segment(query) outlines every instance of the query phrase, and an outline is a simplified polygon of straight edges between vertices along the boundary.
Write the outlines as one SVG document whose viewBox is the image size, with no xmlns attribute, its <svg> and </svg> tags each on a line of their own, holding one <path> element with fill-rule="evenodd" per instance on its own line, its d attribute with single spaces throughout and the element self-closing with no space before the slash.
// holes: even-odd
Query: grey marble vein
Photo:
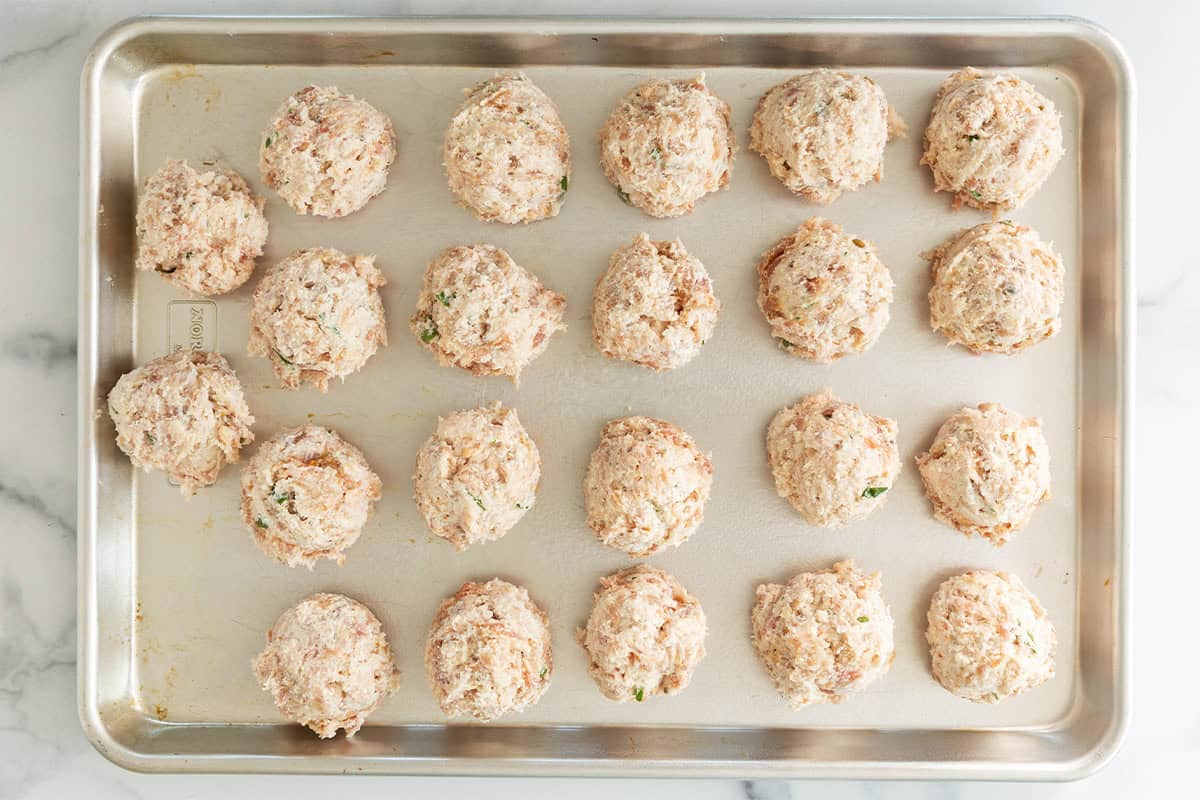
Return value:
<svg viewBox="0 0 1200 800">
<path fill-rule="evenodd" d="M 14 503 L 31 511 L 43 519 L 48 524 L 57 526 L 67 533 L 73 536 L 76 531 L 75 523 L 51 509 L 45 499 L 37 495 L 4 482 L 0 479 L 0 502 Z"/>
<path fill-rule="evenodd" d="M 49 368 L 64 366 L 74 367 L 77 354 L 77 343 L 74 336 L 65 337 L 46 331 L 35 331 L 19 334 L 14 334 L 0 345 L 0 353 L 4 358 L 30 362 Z"/>
<path fill-rule="evenodd" d="M 55 51 L 60 47 L 78 37 L 84 30 L 84 25 L 77 25 L 67 32 L 56 37 L 47 43 L 0 53 L 0 71 L 25 59 L 46 55 Z"/>
</svg>

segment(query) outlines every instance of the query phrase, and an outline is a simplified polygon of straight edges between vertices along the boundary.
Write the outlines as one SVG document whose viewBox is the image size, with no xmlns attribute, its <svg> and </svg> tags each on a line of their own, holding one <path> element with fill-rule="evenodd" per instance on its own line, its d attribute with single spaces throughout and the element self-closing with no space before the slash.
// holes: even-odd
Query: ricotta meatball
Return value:
<svg viewBox="0 0 1200 800">
<path fill-rule="evenodd" d="M 750 148 L 764 157 L 772 174 L 794 193 L 819 204 L 830 204 L 845 191 L 850 191 L 882 178 L 884 148 L 890 139 L 903 134 L 905 126 L 889 105 L 882 89 L 871 78 L 842 71 L 820 69 L 796 76 L 770 89 L 760 100 L 750 130 Z"/>
<path fill-rule="evenodd" d="M 327 428 L 306 425 L 282 432 L 263 444 L 243 469 L 241 510 L 243 518 L 259 548 L 267 555 L 288 566 L 304 565 L 310 569 L 321 558 L 344 562 L 344 551 L 356 541 L 381 495 L 381 480 L 371 469 L 361 451 Z"/>
<path fill-rule="evenodd" d="M 444 136 L 443 159 L 450 189 L 463 205 L 471 209 L 481 220 L 513 224 L 531 222 L 557 216 L 567 193 L 571 171 L 569 140 L 554 102 L 522 72 L 516 72 L 486 80 L 468 91 L 466 99 L 450 121 Z"/>
<path fill-rule="evenodd" d="M 416 310 L 410 321 L 410 329 L 442 365 L 459 367 L 479 376 L 503 375 L 518 383 L 521 372 L 546 349 L 552 334 L 566 329 L 563 319 L 566 302 L 565 297 L 544 287 L 538 278 L 517 264 L 504 250 L 489 244 L 449 247 L 430 263 L 426 270 Z"/>
<path fill-rule="evenodd" d="M 975 408 L 964 408 L 941 426 L 930 449 L 917 458 L 917 464 L 936 518 L 969 536 L 979 535 L 999 546 L 1028 523 L 1036 507 L 1049 498 L 1051 485 L 1049 449 L 1039 419 L 1024 417 L 998 404 L 984 403 Z"/>
<path fill-rule="evenodd" d="M 436 431 L 424 444 L 417 455 L 413 484 L 416 503 L 430 530 L 451 543 L 459 552 L 472 544 L 499 539 L 515 526 L 533 505 L 540 476 L 540 457 L 537 447 L 522 425 L 515 410 L 502 408 L 497 401 L 489 406 L 456 412 L 439 419 Z"/>
<path fill-rule="evenodd" d="M 758 586 L 751 616 L 753 643 L 759 657 L 779 693 L 794 709 L 821 703 L 839 703 L 851 692 L 859 691 L 888 673 L 895 655 L 893 618 L 881 594 L 880 573 L 864 574 L 849 559 L 822 571 L 800 573 L 785 584 L 766 584 Z"/>
<path fill-rule="evenodd" d="M 331 378 L 344 378 L 361 369 L 380 346 L 387 344 L 384 310 L 378 289 L 388 281 L 374 264 L 374 256 L 351 256 L 331 248 L 311 248 L 294 252 L 267 272 L 254 291 L 250 319 L 249 355 L 269 357 L 275 373 L 285 388 L 294 389 L 307 382 L 325 393 Z"/>
<path fill-rule="evenodd" d="M 652 79 L 641 84 L 624 96 L 612 112 L 600 134 L 601 164 L 605 174 L 624 201 L 655 217 L 677 217 L 691 212 L 697 200 L 728 185 L 737 143 L 729 122 L 730 108 L 706 86 L 704 75 L 692 79 L 672 80 Z"/>
<path fill-rule="evenodd" d="M 649 556 L 669 546 L 678 546 L 689 539 L 702 522 L 712 483 L 713 470 L 710 457 L 702 453 L 689 435 L 673 424 L 645 416 L 635 416 L 610 421 L 603 429 L 599 445 L 591 456 L 585 478 L 585 506 L 588 525 L 601 543 L 635 557 Z"/>
<path fill-rule="evenodd" d="M 385 189 L 390 166 L 397 155 L 396 138 L 391 120 L 367 102 L 332 87 L 308 86 L 285 100 L 261 138 L 259 167 L 262 178 L 295 212 L 331 218 L 341 217 L 356 211 Z"/>
<path fill-rule="evenodd" d="M 787 500 L 808 524 L 829 528 L 837 528 L 864 518 L 885 502 L 887 493 L 902 470 L 896 440 L 899 426 L 892 419 L 870 415 L 854 404 L 840 400 L 827 391 L 802 398 L 801 402 L 778 412 L 769 426 L 767 438 L 768 458 L 778 494 Z"/>
<path fill-rule="evenodd" d="M 981 224 L 965 231 L 928 254 L 932 270 L 933 286 L 929 294 L 931 328 L 974 353 L 990 352 L 1013 354 L 1055 335 L 1061 327 L 1060 313 L 1064 297 L 1065 270 L 1060 257 L 1030 228 L 1007 222 Z"/>
<path fill-rule="evenodd" d="M 319 593 L 310 596 L 283 612 L 267 634 L 267 646 L 253 661 L 252 668 L 263 689 L 271 694 L 280 713 L 289 719 L 307 727 L 323 738 L 332 738 L 342 728 L 349 738 L 360 729 L 366 720 L 399 685 L 399 675 L 381 623 L 367 607 L 343 594 Z"/>
<path fill-rule="evenodd" d="M 241 286 L 249 277 L 267 239 L 268 225 L 263 213 L 264 200 L 253 193 L 240 175 L 230 170 L 197 172 L 184 161 L 173 160 L 167 162 L 147 179 L 137 207 L 136 226 L 138 245 L 135 264 L 138 270 L 155 271 L 179 287 L 195 294 L 208 296 L 227 293 Z"/>
<path fill-rule="evenodd" d="M 926 132 L 921 163 L 931 167 L 936 190 L 953 192 L 955 208 L 964 203 L 978 209 L 996 212 L 1020 207 L 1043 185 L 1064 153 L 1060 117 L 1053 103 L 1025 81 L 1009 73 L 988 74 L 969 67 L 947 77 L 937 93 Z"/>
<path fill-rule="evenodd" d="M 888 323 L 894 285 L 890 273 L 878 257 L 873 244 L 844 233 L 840 225 L 814 216 L 764 254 L 758 266 L 758 304 L 780 346 L 785 352 L 823 364 L 831 363 L 848 354 L 862 352 L 872 347 Z"/>
<path fill-rule="evenodd" d="M 608 357 L 627 361 L 657 370 L 668 370 L 684 365 L 698 354 L 701 347 L 713 334 L 720 311 L 720 304 L 714 294 L 709 276 L 703 264 L 688 252 L 681 241 L 653 241 L 643 232 L 631 244 L 617 250 L 610 258 L 609 267 L 596 284 L 592 313 L 593 339 L 598 349 Z"/>
<path fill-rule="evenodd" d="M 470 716 L 484 723 L 510 712 L 519 712 L 538 701 L 549 686 L 552 668 L 551 642 L 547 615 L 530 600 L 527 590 L 497 578 L 484 583 L 467 582 L 451 597 L 443 601 L 437 612 L 428 638 L 425 655 L 425 671 L 433 693 L 443 712 L 449 717 Z"/>
<path fill-rule="evenodd" d="M 1004 572 L 980 570 L 952 577 L 942 583 L 933 598 L 927 615 L 928 625 L 926 632 L 934 676 L 943 687 L 957 696 L 979 703 L 994 703 L 1045 683 L 1055 675 L 1056 634 L 1049 617 L 1036 598 L 1017 577 Z"/>
<path fill-rule="evenodd" d="M 687 687 L 697 665 L 705 654 L 706 619 L 700 604 L 673 576 L 652 567 L 639 565 L 602 578 L 586 627 L 577 630 L 577 638 L 589 658 L 589 673 L 604 696 L 618 702 L 641 701 L 652 696 L 677 694 Z"/>
<path fill-rule="evenodd" d="M 238 462 L 241 448 L 254 440 L 251 430 L 254 420 L 247 406 L 241 384 L 226 359 L 217 353 L 181 350 L 151 361 L 121 376 L 108 396 L 108 409 L 115 426 L 117 445 L 130 459 L 134 467 L 147 471 L 159 469 L 176 482 L 185 497 L 194 494 L 197 488 L 213 485 L 223 464 Z"/>
</svg>

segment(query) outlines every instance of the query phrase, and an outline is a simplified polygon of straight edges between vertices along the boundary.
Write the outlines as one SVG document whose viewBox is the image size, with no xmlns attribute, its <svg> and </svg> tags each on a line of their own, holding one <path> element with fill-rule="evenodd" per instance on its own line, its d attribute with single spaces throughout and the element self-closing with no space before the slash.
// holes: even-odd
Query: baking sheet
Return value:
<svg viewBox="0 0 1200 800">
<path fill-rule="evenodd" d="M 230 295 L 198 303 L 153 274 L 133 274 L 129 261 L 104 262 L 98 303 L 132 307 L 128 332 L 116 326 L 107 376 L 199 339 L 227 354 L 245 386 L 259 444 L 281 429 L 308 421 L 333 427 L 362 449 L 384 482 L 384 499 L 345 563 L 290 570 L 258 553 L 240 519 L 238 467 L 187 503 L 160 474 L 133 475 L 111 445 L 111 424 L 97 421 L 91 442 L 126 489 L 132 616 L 118 646 L 128 647 L 128 702 L 134 713 L 163 728 L 271 725 L 282 743 L 296 740 L 248 669 L 278 612 L 313 590 L 342 591 L 368 604 L 384 622 L 403 677 L 401 689 L 371 719 L 360 738 L 397 744 L 417 727 L 445 725 L 422 674 L 423 640 L 438 602 L 466 580 L 500 576 L 525 586 L 550 616 L 556 659 L 552 685 L 538 705 L 501 721 L 507 728 L 596 731 L 615 726 L 698 731 L 734 728 L 762 731 L 1042 732 L 1066 729 L 1079 703 L 1083 507 L 1102 498 L 1082 495 L 1080 469 L 1095 398 L 1087 397 L 1086 314 L 1111 313 L 1088 288 L 1095 269 L 1082 240 L 1082 86 L 1064 65 L 1010 65 L 1058 105 L 1067 153 L 1043 189 L 1010 219 L 1033 226 L 1062 253 L 1068 274 L 1062 334 L 1016 357 L 973 356 L 928 330 L 928 266 L 919 254 L 989 215 L 952 209 L 918 161 L 932 95 L 952 67 L 898 67 L 828 59 L 878 81 L 911 131 L 887 149 L 884 180 L 820 208 L 792 197 L 746 147 L 748 126 L 759 95 L 800 67 L 713 66 L 683 58 L 686 68 L 530 64 L 525 70 L 557 103 L 572 141 L 574 172 L 563 212 L 556 219 L 519 228 L 482 223 L 454 204 L 440 167 L 441 133 L 467 87 L 496 73 L 498 67 L 406 64 L 256 64 L 164 63 L 140 71 L 129 97 L 132 187 L 168 158 L 215 163 L 238 170 L 266 200 L 271 232 L 260 270 L 297 248 L 320 245 L 375 255 L 390 284 L 382 289 L 391 344 L 329 394 L 279 389 L 266 360 L 246 357 L 249 301 L 257 277 Z M 606 419 L 646 413 L 680 424 L 712 455 L 716 479 L 704 524 L 686 545 L 648 560 L 675 575 L 701 600 L 709 621 L 708 654 L 685 693 L 640 704 L 607 702 L 591 683 L 573 629 L 585 621 L 598 578 L 635 562 L 596 543 L 584 521 L 581 486 L 586 462 Z M 896 660 L 888 675 L 845 703 L 792 711 L 776 694 L 749 644 L 749 613 L 755 586 L 848 557 L 883 574 L 883 590 L 896 622 Z M 425 265 L 442 247 L 491 241 L 567 297 L 567 329 L 524 374 L 521 387 L 437 366 L 406 329 Z M 597 132 L 619 96 L 647 76 L 692 76 L 703 68 L 714 91 L 729 103 L 740 147 L 728 190 L 704 199 L 688 217 L 657 221 L 622 203 L 597 166 Z M 757 259 L 773 242 L 816 213 L 875 243 L 896 282 L 891 322 L 873 350 L 821 368 L 778 350 L 755 304 Z M 516 408 L 541 451 L 544 472 L 537 505 L 504 540 L 459 553 L 427 531 L 410 496 L 413 458 L 441 414 L 498 399 Z M 963 536 L 932 519 L 913 460 L 949 413 L 986 400 L 1043 418 L 1052 456 L 1053 497 L 1004 549 Z M 283 97 L 309 83 L 335 86 L 371 101 L 394 120 L 400 146 L 387 191 L 351 217 L 333 221 L 297 216 L 260 182 L 256 164 L 260 133 Z M 941 579 L 969 568 L 1000 568 L 1017 573 L 1048 609 L 1060 638 L 1054 681 L 996 706 L 974 705 L 949 695 L 931 678 L 923 635 L 927 601 Z M 880 511 L 838 532 L 808 527 L 775 492 L 765 457 L 765 428 L 776 410 L 822 388 L 899 422 L 903 472 Z M 590 292 L 613 250 L 644 230 L 653 238 L 678 238 L 706 264 L 724 308 L 716 333 L 692 365 L 663 375 L 601 357 L 590 341 Z M 355 757 L 354 743 L 324 743 L 332 756 Z M 126 215 L 105 217 L 104 225 L 133 227 Z M 964 52 L 961 64 L 991 65 Z M 323 751 L 301 742 L 310 762 Z M 1109 589 L 1121 565 L 1108 563 Z"/>
</svg>

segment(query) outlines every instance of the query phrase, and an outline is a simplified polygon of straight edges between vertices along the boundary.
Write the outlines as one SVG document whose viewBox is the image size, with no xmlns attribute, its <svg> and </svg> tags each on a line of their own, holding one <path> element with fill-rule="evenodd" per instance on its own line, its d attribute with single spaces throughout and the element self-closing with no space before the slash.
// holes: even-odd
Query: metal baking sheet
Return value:
<svg viewBox="0 0 1200 800">
<path fill-rule="evenodd" d="M 1131 318 L 1131 75 L 1117 44 L 1086 22 L 1053 19 L 970 21 L 864 20 L 714 21 L 227 19 L 146 19 L 125 23 L 100 40 L 84 72 L 80 349 L 80 713 L 92 742 L 116 763 L 140 770 L 513 774 L 1075 778 L 1097 768 L 1116 750 L 1127 715 L 1125 610 L 1128 593 Z M 952 70 L 967 65 L 1009 68 L 1036 84 L 1061 110 L 1067 155 L 1037 197 L 1013 215 L 1055 242 L 1069 268 L 1063 332 L 1019 357 L 973 357 L 927 329 L 928 267 L 919 254 L 986 215 L 952 209 L 917 160 L 935 87 Z M 258 553 L 238 517 L 238 468 L 186 503 L 160 474 L 133 474 L 99 408 L 119 374 L 178 345 L 224 351 L 247 389 L 258 441 L 307 420 L 333 427 L 362 448 L 385 484 L 383 502 L 344 564 L 288 570 Z M 228 296 L 198 301 L 133 268 L 133 212 L 140 181 L 168 157 L 231 166 L 266 197 L 271 236 L 259 269 L 299 247 L 322 245 L 379 256 L 391 344 L 329 394 L 279 389 L 266 361 L 245 356 L 251 283 Z M 704 525 L 684 547 L 651 558 L 699 596 L 709 618 L 708 654 L 685 693 L 643 704 L 611 704 L 591 684 L 572 631 L 585 620 L 597 579 L 632 562 L 594 542 L 582 513 L 582 473 L 604 420 L 633 412 L 680 423 L 713 456 L 716 482 Z M 751 651 L 748 616 L 755 586 L 848 557 L 879 571 L 896 623 L 897 656 L 889 675 L 845 703 L 792 711 L 775 693 Z M 514 65 L 522 67 L 558 104 L 572 140 L 575 170 L 564 211 L 552 221 L 517 227 L 483 224 L 453 203 L 439 165 L 442 131 L 467 86 Z M 438 367 L 406 331 L 425 263 L 444 246 L 476 241 L 494 242 L 568 298 L 568 328 L 524 374 L 521 387 Z M 404 685 L 353 740 L 322 741 L 280 718 L 248 666 L 279 611 L 317 589 L 342 591 L 367 603 L 381 618 L 396 651 Z M 880 83 L 911 131 L 887 150 L 884 180 L 821 209 L 791 197 L 744 146 L 760 93 L 799 69 L 831 63 L 867 73 Z M 690 217 L 658 221 L 622 204 L 598 167 L 596 134 L 617 98 L 650 75 L 692 75 L 700 71 L 730 105 L 740 145 L 730 189 L 702 201 Z M 871 352 L 819 368 L 778 351 L 755 305 L 755 265 L 761 252 L 813 213 L 827 216 L 877 245 L 897 284 L 890 325 Z M 525 585 L 550 615 L 556 655 L 553 684 L 539 705 L 489 726 L 446 723 L 428 691 L 421 666 L 424 638 L 437 603 L 464 580 L 498 575 Z M 459 554 L 427 532 L 411 498 L 412 460 L 440 414 L 497 399 L 515 407 L 541 449 L 544 475 L 537 506 L 505 540 Z M 949 413 L 980 401 L 998 401 L 1043 418 L 1052 453 L 1054 496 L 1006 548 L 968 539 L 932 520 L 913 461 Z M 309 83 L 332 84 L 368 99 L 394 119 L 400 152 L 386 192 L 350 218 L 332 221 L 297 216 L 259 182 L 257 138 L 282 97 Z M 1020 575 L 1048 608 L 1059 631 L 1056 679 L 997 706 L 976 706 L 942 691 L 929 674 L 923 618 L 931 592 L 949 574 L 973 567 L 1007 569 Z M 765 461 L 765 428 L 774 411 L 825 387 L 899 423 L 904 472 L 881 511 L 841 532 L 806 527 L 775 491 Z M 724 308 L 716 334 L 693 364 L 665 375 L 602 359 L 590 342 L 590 293 L 612 250 L 640 232 L 682 240 L 707 265 Z"/>
</svg>

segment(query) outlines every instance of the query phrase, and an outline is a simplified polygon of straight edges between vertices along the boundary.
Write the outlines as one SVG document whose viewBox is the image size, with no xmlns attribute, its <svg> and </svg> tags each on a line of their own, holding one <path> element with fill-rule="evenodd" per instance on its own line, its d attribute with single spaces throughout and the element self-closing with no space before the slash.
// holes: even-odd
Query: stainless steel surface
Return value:
<svg viewBox="0 0 1200 800">
<path fill-rule="evenodd" d="M 1115 751 L 1125 724 L 1130 472 L 1132 77 L 1117 44 L 1095 28 L 1076 20 L 844 20 L 730 21 L 218 19 L 132 20 L 101 39 L 84 71 L 80 310 L 80 715 L 92 742 L 114 762 L 145 770 L 520 774 L 1074 778 L 1096 769 Z M 924 251 L 983 215 L 952 211 L 916 161 L 933 91 L 949 71 L 966 64 L 1010 67 L 1038 85 L 1062 110 L 1068 154 L 1037 198 L 1012 216 L 1054 240 L 1068 264 L 1063 334 L 1017 358 L 972 357 L 928 331 Z M 237 515 L 238 468 L 226 468 L 218 484 L 185 503 L 160 474 L 133 474 L 100 410 L 117 375 L 194 338 L 228 354 L 248 391 L 259 441 L 306 418 L 335 427 L 363 449 L 385 482 L 384 500 L 344 566 L 289 571 L 256 552 Z M 215 161 L 238 170 L 267 198 L 271 235 L 260 269 L 297 247 L 320 244 L 379 255 L 392 344 L 328 395 L 279 390 L 265 361 L 244 355 L 251 284 L 212 303 L 192 302 L 154 275 L 134 274 L 132 220 L 138 182 L 168 157 Z M 687 545 L 652 559 L 698 594 L 710 619 L 709 654 L 684 694 L 641 704 L 611 704 L 591 684 L 571 632 L 585 619 L 596 580 L 630 561 L 595 544 L 582 519 L 581 473 L 604 420 L 634 411 L 681 423 L 713 457 L 716 483 L 705 524 Z M 897 624 L 897 658 L 889 676 L 842 704 L 791 712 L 773 691 L 749 647 L 748 614 L 755 585 L 847 556 L 880 571 Z M 515 64 L 524 67 L 559 104 L 573 144 L 575 170 L 564 212 L 552 221 L 516 228 L 481 224 L 451 202 L 440 168 L 440 133 L 466 85 Z M 497 243 L 568 298 L 568 329 L 526 373 L 521 388 L 437 367 L 406 329 L 425 262 L 444 245 L 483 240 Z M 749 120 L 760 92 L 795 70 L 818 64 L 843 64 L 875 76 L 910 127 L 909 137 L 888 147 L 885 180 L 821 209 L 791 198 L 744 147 Z M 353 740 L 322 741 L 280 719 L 247 667 L 278 612 L 319 588 L 346 591 L 378 612 L 397 650 L 404 686 Z M 702 71 L 731 106 L 740 143 L 730 190 L 703 201 L 689 218 L 654 221 L 620 202 L 596 165 L 595 135 L 615 99 L 644 76 Z M 892 322 L 871 352 L 821 369 L 777 351 L 753 302 L 758 253 L 813 213 L 827 216 L 877 244 L 897 283 Z M 423 639 L 437 602 L 465 579 L 499 575 L 524 584 L 551 615 L 556 667 L 551 689 L 535 708 L 491 726 L 446 724 L 429 695 L 421 668 Z M 441 413 L 495 399 L 514 405 L 543 451 L 544 477 L 537 506 L 505 540 L 460 554 L 427 533 L 409 496 L 413 455 Z M 1053 454 L 1054 497 L 1003 550 L 963 537 L 931 519 L 912 460 L 951 410 L 988 399 L 1043 417 Z M 998 706 L 980 707 L 952 697 L 931 680 L 923 638 L 924 609 L 939 579 L 968 567 L 999 567 L 1019 573 L 1050 610 L 1059 632 L 1058 676 L 1047 685 Z M 257 138 L 278 101 L 303 84 L 332 83 L 370 100 L 395 120 L 401 150 L 386 192 L 347 220 L 299 218 L 258 181 Z M 806 528 L 772 489 L 762 440 L 772 412 L 823 386 L 899 421 L 904 472 L 884 508 L 840 533 Z M 602 359 L 590 343 L 590 291 L 611 250 L 644 229 L 657 239 L 678 236 L 707 264 L 725 309 L 716 335 L 693 365 L 663 376 Z"/>
</svg>

